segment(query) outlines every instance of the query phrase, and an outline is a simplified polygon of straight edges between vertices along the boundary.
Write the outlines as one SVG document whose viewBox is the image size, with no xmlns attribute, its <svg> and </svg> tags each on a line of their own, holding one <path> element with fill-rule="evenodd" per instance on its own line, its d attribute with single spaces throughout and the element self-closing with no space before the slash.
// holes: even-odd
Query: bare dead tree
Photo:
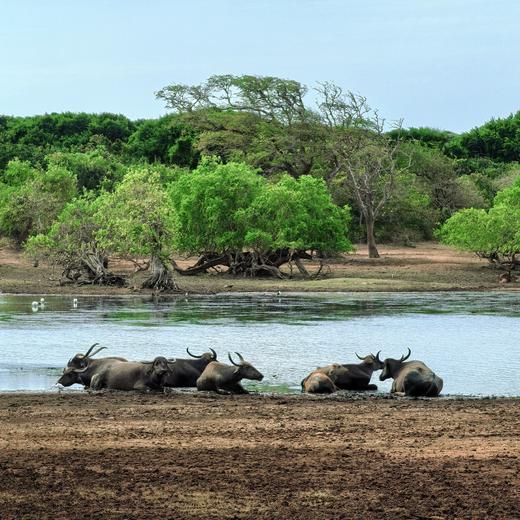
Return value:
<svg viewBox="0 0 520 520">
<path fill-rule="evenodd" d="M 392 139 L 386 134 L 385 121 L 378 113 L 368 106 L 366 98 L 351 92 L 345 92 L 337 85 L 330 83 L 322 83 L 317 89 L 322 101 L 318 104 L 322 120 L 329 128 L 329 146 L 331 154 L 331 168 L 325 179 L 330 184 L 339 178 L 353 194 L 357 202 L 366 227 L 367 246 L 370 258 L 378 258 L 379 254 L 377 249 L 374 231 L 375 224 L 384 207 L 394 193 L 397 174 L 403 168 L 398 168 L 396 159 L 400 149 L 400 139 L 394 135 Z M 399 121 L 392 126 L 396 129 L 400 129 L 403 122 Z"/>
</svg>

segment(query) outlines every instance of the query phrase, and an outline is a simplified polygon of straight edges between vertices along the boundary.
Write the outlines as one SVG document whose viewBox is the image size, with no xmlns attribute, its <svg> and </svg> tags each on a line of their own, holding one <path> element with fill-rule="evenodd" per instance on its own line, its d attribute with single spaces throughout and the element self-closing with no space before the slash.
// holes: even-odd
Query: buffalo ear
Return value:
<svg viewBox="0 0 520 520">
<path fill-rule="evenodd" d="M 240 368 L 238 367 L 236 367 L 233 372 L 233 374 L 238 374 L 240 370 Z"/>
</svg>

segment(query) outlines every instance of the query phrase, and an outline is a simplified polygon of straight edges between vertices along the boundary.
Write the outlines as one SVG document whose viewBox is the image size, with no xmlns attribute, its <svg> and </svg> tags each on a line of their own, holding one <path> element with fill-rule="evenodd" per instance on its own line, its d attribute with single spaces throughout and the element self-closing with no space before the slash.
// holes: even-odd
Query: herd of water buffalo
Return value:
<svg viewBox="0 0 520 520">
<path fill-rule="evenodd" d="M 186 349 L 191 358 L 187 359 L 158 357 L 151 361 L 134 362 L 120 357 L 93 358 L 106 347 L 98 347 L 97 342 L 84 354 L 79 353 L 70 359 L 57 384 L 63 386 L 78 384 L 93 390 L 103 389 L 149 391 L 162 390 L 166 387 L 194 387 L 202 391 L 212 391 L 220 393 L 243 394 L 248 392 L 241 384 L 242 379 L 262 381 L 263 375 L 237 352 L 239 363 L 235 362 L 229 353 L 228 357 L 231 365 L 217 361 L 217 354 L 213 349 L 197 356 Z M 362 357 L 356 354 L 362 363 L 354 364 L 331 364 L 312 371 L 301 383 L 303 393 L 332 393 L 338 390 L 352 390 L 356 391 L 377 390 L 377 386 L 370 383 L 374 371 L 382 370 L 379 380 L 393 379 L 391 392 L 416 397 L 422 396 L 435 397 L 439 395 L 443 386 L 443 380 L 421 361 L 407 361 L 412 352 L 408 348 L 408 353 L 399 359 L 388 358 L 381 361 L 379 356 L 380 352 Z"/>
</svg>

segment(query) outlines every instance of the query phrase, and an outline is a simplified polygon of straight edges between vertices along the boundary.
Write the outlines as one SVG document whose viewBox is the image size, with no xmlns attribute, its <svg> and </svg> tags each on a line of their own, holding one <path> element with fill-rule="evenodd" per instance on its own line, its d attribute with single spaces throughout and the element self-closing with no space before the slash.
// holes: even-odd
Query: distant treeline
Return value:
<svg viewBox="0 0 520 520">
<path fill-rule="evenodd" d="M 48 233 L 67 203 L 87 196 L 90 203 L 102 195 L 106 199 L 121 186 L 128 172 L 154 172 L 154 178 L 168 193 L 169 205 L 179 200 L 172 192 L 172 183 L 196 170 L 202 175 L 209 157 L 218 164 L 243 165 L 244 179 L 253 172 L 275 188 L 267 193 L 276 206 L 276 189 L 290 190 L 296 202 L 301 185 L 289 187 L 287 177 L 295 179 L 310 177 L 321 181 L 335 205 L 349 208 L 348 237 L 352 242 L 367 239 L 371 256 L 377 256 L 376 240 L 409 243 L 433 237 L 436 229 L 460 209 L 468 208 L 489 209 L 498 192 L 513 185 L 520 175 L 520 112 L 505 118 L 495 119 L 462 134 L 429 128 L 389 128 L 363 98 L 330 83 L 319 84 L 314 88 L 316 100 L 310 105 L 305 101 L 309 88 L 294 81 L 254 76 L 213 76 L 201 85 L 169 85 L 156 94 L 172 112 L 158 119 L 131 120 L 116 114 L 57 113 L 28 117 L 0 116 L 0 234 L 22 245 L 29 237 Z M 227 253 L 221 249 L 208 252 L 200 250 L 184 252 L 215 255 Z M 284 240 L 276 241 L 278 251 L 285 251 Z M 230 220 L 239 218 L 230 210 Z M 229 222 L 229 233 L 237 225 Z M 337 245 L 348 243 L 338 237 Z M 301 186 L 312 186 L 307 180 Z"/>
</svg>

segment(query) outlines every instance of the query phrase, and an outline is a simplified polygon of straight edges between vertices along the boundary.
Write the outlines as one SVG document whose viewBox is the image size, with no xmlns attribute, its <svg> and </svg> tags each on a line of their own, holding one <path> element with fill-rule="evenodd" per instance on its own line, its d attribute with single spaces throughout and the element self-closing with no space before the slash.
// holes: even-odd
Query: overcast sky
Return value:
<svg viewBox="0 0 520 520">
<path fill-rule="evenodd" d="M 0 114 L 29 115 L 57 111 L 116 112 L 134 118 L 159 116 L 165 113 L 162 103 L 154 98 L 154 92 L 170 83 L 199 83 L 214 74 L 245 74 L 272 75 L 307 83 L 329 80 L 360 93 L 388 119 L 404 118 L 404 126 L 428 126 L 464 132 L 494 117 L 505 116 L 520 109 L 520 0 L 269 0 L 0 0 Z"/>
</svg>

